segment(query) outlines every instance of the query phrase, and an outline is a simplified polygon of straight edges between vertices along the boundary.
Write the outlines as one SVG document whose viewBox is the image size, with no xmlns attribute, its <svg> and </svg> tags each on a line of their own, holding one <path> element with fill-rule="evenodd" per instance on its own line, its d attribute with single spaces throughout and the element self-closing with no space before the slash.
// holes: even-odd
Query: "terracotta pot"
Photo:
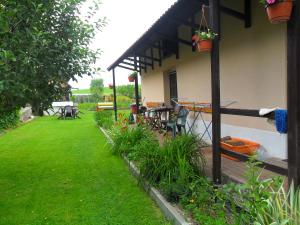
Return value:
<svg viewBox="0 0 300 225">
<path fill-rule="evenodd" d="M 129 76 L 128 78 L 129 82 L 134 82 L 135 81 L 135 77 L 133 76 Z"/>
<path fill-rule="evenodd" d="M 291 16 L 293 6 L 293 2 L 290 0 L 285 0 L 287 1 L 277 3 L 270 5 L 266 6 L 268 7 L 266 8 L 269 20 L 271 23 L 276 24 L 283 22 L 285 22 L 289 20 Z"/>
<path fill-rule="evenodd" d="M 198 43 L 198 51 L 200 52 L 211 51 L 212 47 L 212 40 L 200 40 Z"/>
</svg>

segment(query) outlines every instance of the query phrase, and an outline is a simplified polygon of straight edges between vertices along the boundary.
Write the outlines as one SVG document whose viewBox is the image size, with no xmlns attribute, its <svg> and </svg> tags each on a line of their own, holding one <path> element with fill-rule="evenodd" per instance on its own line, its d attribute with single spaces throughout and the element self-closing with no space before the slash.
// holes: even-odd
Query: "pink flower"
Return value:
<svg viewBox="0 0 300 225">
<path fill-rule="evenodd" d="M 269 4 L 273 4 L 277 1 L 275 0 L 267 0 L 267 3 Z"/>
</svg>

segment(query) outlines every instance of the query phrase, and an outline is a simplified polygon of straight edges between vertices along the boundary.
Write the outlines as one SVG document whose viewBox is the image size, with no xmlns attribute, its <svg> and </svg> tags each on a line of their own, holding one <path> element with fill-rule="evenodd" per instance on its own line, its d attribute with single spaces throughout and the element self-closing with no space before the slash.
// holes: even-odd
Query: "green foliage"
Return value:
<svg viewBox="0 0 300 225">
<path fill-rule="evenodd" d="M 0 111 L 0 131 L 3 130 L 15 127 L 18 123 L 20 118 L 19 117 L 19 110 L 14 110 L 13 112 L 5 111 Z"/>
<path fill-rule="evenodd" d="M 124 96 L 119 95 L 118 97 L 117 95 L 117 104 L 118 108 L 129 108 L 133 101 L 130 97 Z"/>
<path fill-rule="evenodd" d="M 90 91 L 93 97 L 94 101 L 96 101 L 97 102 L 102 100 L 103 92 L 104 88 L 103 79 L 93 79 L 91 82 L 90 87 Z"/>
<path fill-rule="evenodd" d="M 113 126 L 114 122 L 113 115 L 113 111 L 111 110 L 103 110 L 101 111 L 96 111 L 95 114 L 95 120 L 98 126 L 100 126 L 106 129 L 110 129 Z"/>
<path fill-rule="evenodd" d="M 82 14 L 80 8 L 88 2 L 86 0 L 62 1 L 29 0 L 25 1 L 15 0 L 2 0 L 0 8 L 0 108 L 12 111 L 29 103 L 32 105 L 34 114 L 41 113 L 43 109 L 47 109 L 53 101 L 58 100 L 70 92 L 69 88 L 68 81 L 77 77 L 81 77 L 87 74 L 92 75 L 99 70 L 92 67 L 99 55 L 100 51 L 93 51 L 89 47 L 98 30 L 105 24 L 104 20 L 98 18 L 97 13 L 99 6 L 99 0 L 93 1 L 88 9 L 86 14 Z"/>
<path fill-rule="evenodd" d="M 267 201 L 267 205 L 258 214 L 256 222 L 253 224 L 258 225 L 296 225 L 300 224 L 300 189 L 296 188 L 292 185 L 288 193 L 287 194 L 282 184 L 280 191 L 272 190 L 271 196 Z"/>
<path fill-rule="evenodd" d="M 243 184 L 239 184 L 239 185 L 232 183 L 225 185 L 223 190 L 225 195 L 227 196 L 227 200 L 231 203 L 232 212 L 234 216 L 235 224 L 249 224 L 254 221 L 260 213 L 264 210 L 267 205 L 267 201 L 272 197 L 271 191 L 276 190 L 278 191 L 282 183 L 282 178 L 276 177 L 264 180 L 260 180 L 260 169 L 258 169 L 259 162 L 256 162 L 255 156 L 250 158 L 250 159 L 247 163 L 248 171 L 247 169 L 246 175 L 247 181 Z"/>
<path fill-rule="evenodd" d="M 176 139 L 172 139 L 166 142 L 161 148 L 157 148 L 155 154 L 152 149 L 147 151 L 149 155 L 145 155 L 143 159 L 140 163 L 140 169 L 142 177 L 154 184 L 157 183 L 168 199 L 168 200 L 177 202 L 181 195 L 185 194 L 187 189 L 186 185 L 191 182 L 195 178 L 204 174 L 204 158 L 200 152 L 198 142 L 195 137 L 186 135 L 182 136 L 177 136 Z"/>
<path fill-rule="evenodd" d="M 212 40 L 219 34 L 214 33 L 212 30 L 208 29 L 208 31 L 200 31 L 202 30 L 196 31 L 196 33 L 198 36 L 200 40 Z"/>
<path fill-rule="evenodd" d="M 133 85 L 120 85 L 122 86 L 117 86 L 116 89 L 117 94 L 120 95 L 126 96 L 132 99 L 135 99 L 135 86 Z M 141 93 L 141 86 L 139 86 L 139 93 Z"/>
<path fill-rule="evenodd" d="M 187 194 L 181 199 L 181 203 L 187 212 L 192 215 L 196 222 L 200 224 L 204 221 L 208 225 L 221 225 L 230 223 L 228 218 L 227 218 L 224 198 L 218 188 L 214 187 L 212 182 L 207 179 L 203 177 L 199 177 L 199 178 L 189 184 L 188 187 Z"/>
</svg>

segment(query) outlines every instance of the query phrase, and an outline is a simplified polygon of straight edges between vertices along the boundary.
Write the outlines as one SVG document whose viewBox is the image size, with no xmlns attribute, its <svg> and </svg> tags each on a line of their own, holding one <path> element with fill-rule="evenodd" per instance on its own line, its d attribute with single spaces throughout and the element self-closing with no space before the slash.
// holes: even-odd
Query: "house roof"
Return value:
<svg viewBox="0 0 300 225">
<path fill-rule="evenodd" d="M 178 43 L 180 43 L 192 46 L 191 40 L 185 40 L 178 38 L 177 34 L 177 30 L 179 26 L 184 25 L 191 27 L 191 37 L 192 35 L 192 29 L 196 29 L 199 27 L 193 20 L 195 14 L 200 11 L 202 4 L 208 4 L 208 0 L 179 0 L 173 4 L 146 32 L 133 44 L 114 62 L 108 67 L 108 72 L 116 67 L 121 67 L 134 70 L 134 59 L 135 57 L 139 58 L 139 68 L 144 68 L 150 65 L 153 67 L 153 61 L 161 62 L 162 58 L 156 58 L 152 55 L 146 54 L 148 49 L 155 48 L 163 52 L 169 51 L 173 51 L 172 53 L 176 54 L 176 46 L 171 46 L 166 42 L 176 44 L 178 48 Z"/>
</svg>

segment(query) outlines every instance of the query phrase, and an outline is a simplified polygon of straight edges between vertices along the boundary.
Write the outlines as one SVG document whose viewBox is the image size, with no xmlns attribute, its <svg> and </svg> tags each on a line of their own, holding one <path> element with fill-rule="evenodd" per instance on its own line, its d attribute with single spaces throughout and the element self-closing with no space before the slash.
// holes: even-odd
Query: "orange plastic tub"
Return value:
<svg viewBox="0 0 300 225">
<path fill-rule="evenodd" d="M 249 155 L 253 155 L 257 151 L 260 146 L 261 145 L 255 142 L 244 139 L 238 138 L 231 138 L 230 141 L 235 142 L 241 142 L 245 143 L 244 145 L 240 146 L 236 146 L 229 144 L 231 143 L 226 143 L 221 141 L 221 146 L 223 149 L 239 153 Z M 236 158 L 228 156 L 224 154 L 222 154 L 222 156 L 230 159 L 236 161 L 240 161 L 236 159 Z"/>
</svg>

